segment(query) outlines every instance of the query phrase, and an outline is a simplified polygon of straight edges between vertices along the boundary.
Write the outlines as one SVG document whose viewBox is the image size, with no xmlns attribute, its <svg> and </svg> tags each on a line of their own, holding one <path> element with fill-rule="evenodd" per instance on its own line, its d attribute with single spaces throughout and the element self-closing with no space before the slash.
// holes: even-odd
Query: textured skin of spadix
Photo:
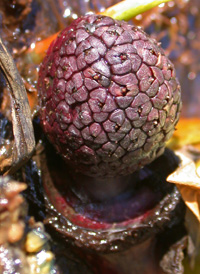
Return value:
<svg viewBox="0 0 200 274">
<path fill-rule="evenodd" d="M 88 15 L 75 20 L 72 24 L 62 31 L 56 40 L 52 43 L 42 64 L 39 73 L 38 88 L 41 108 L 40 115 L 42 126 L 50 141 L 65 160 L 76 171 L 91 176 L 117 176 L 129 174 L 149 163 L 163 153 L 166 141 L 171 137 L 179 117 L 181 105 L 181 94 L 180 87 L 173 65 L 157 42 L 151 38 L 142 30 L 125 22 L 98 15 Z"/>
</svg>

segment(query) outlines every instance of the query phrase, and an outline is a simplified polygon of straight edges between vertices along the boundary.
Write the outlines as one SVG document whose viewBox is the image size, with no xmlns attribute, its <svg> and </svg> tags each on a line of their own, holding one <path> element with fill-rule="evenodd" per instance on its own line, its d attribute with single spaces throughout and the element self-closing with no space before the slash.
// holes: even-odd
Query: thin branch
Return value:
<svg viewBox="0 0 200 274">
<path fill-rule="evenodd" d="M 6 174 L 12 173 L 17 169 L 26 161 L 29 159 L 33 152 L 35 147 L 35 140 L 32 122 L 30 108 L 25 87 L 11 55 L 8 51 L 0 36 L 0 66 L 7 81 L 10 88 L 12 101 L 11 105 L 12 109 L 11 111 L 12 117 L 13 130 L 14 138 L 14 143 L 12 159 L 12 165 Z"/>
</svg>

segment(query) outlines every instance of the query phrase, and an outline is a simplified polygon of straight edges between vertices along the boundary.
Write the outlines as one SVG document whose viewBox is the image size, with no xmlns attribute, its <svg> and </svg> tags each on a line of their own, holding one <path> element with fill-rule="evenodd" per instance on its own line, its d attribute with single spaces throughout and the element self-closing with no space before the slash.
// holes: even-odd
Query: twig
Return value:
<svg viewBox="0 0 200 274">
<path fill-rule="evenodd" d="M 9 168 L 4 174 L 4 175 L 13 173 L 26 161 L 29 159 L 33 152 L 35 147 L 35 140 L 32 122 L 31 117 L 31 113 L 26 92 L 23 82 L 20 76 L 13 59 L 11 55 L 6 48 L 0 36 L 0 68 L 1 68 L 10 88 L 11 93 L 12 115 L 13 132 L 14 136 L 14 142 L 12 156 L 12 164 Z"/>
</svg>

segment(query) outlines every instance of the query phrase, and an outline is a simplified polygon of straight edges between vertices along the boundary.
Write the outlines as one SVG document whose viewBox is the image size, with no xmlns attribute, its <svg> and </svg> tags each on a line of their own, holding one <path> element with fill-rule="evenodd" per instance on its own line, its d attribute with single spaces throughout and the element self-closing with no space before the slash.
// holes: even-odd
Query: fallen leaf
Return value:
<svg viewBox="0 0 200 274">
<path fill-rule="evenodd" d="M 171 174 L 167 177 L 167 181 L 171 183 L 175 183 L 180 192 L 183 199 L 188 209 L 187 208 L 185 219 L 185 224 L 189 235 L 193 243 L 194 247 L 194 251 L 190 255 L 190 267 L 194 268 L 196 257 L 199 252 L 200 247 L 200 151 L 198 156 L 199 160 L 195 161 L 194 160 L 197 156 L 196 154 L 194 158 L 191 152 L 191 156 L 186 148 L 182 148 L 182 151 L 175 151 L 176 155 L 180 158 L 181 161 L 179 166 L 176 171 Z"/>
<path fill-rule="evenodd" d="M 200 158 L 196 163 L 196 171 L 199 178 L 200 176 Z"/>
<path fill-rule="evenodd" d="M 190 158 L 186 156 L 182 153 L 177 151 L 176 154 L 180 159 L 181 161 L 179 168 L 174 172 L 167 177 L 167 181 L 173 183 L 175 183 L 179 190 L 185 203 L 188 207 L 194 214 L 200 222 L 200 177 L 198 176 L 197 169 L 195 162 Z"/>
<path fill-rule="evenodd" d="M 184 272 L 184 268 L 182 264 L 182 262 L 184 258 L 184 251 L 188 244 L 188 238 L 189 237 L 185 236 L 182 238 L 177 242 L 170 246 L 169 250 L 165 253 L 160 262 L 160 265 L 164 272 L 164 273 L 168 274 L 172 274 L 174 273 L 179 274 L 183 274 Z"/>
<path fill-rule="evenodd" d="M 200 224 L 199 222 L 192 212 L 188 209 L 186 212 L 185 221 L 185 225 L 189 235 L 188 240 L 187 255 L 188 253 L 187 264 L 185 265 L 190 264 L 186 267 L 190 268 L 190 272 L 192 268 L 193 271 L 197 262 L 199 264 L 200 238 Z M 189 272 L 188 272 L 186 273 L 191 273 Z"/>
<path fill-rule="evenodd" d="M 193 187 L 195 191 L 200 190 L 200 178 L 198 175 L 196 165 L 194 161 L 190 158 L 186 156 L 182 153 L 178 151 L 176 151 L 175 154 L 180 158 L 181 162 L 179 168 L 177 168 L 175 172 L 174 172 L 168 176 L 167 181 L 173 183 L 177 184 L 178 187 L 185 186 Z"/>
<path fill-rule="evenodd" d="M 200 150 L 200 119 L 198 118 L 180 118 L 180 119 L 176 127 L 176 129 L 171 139 L 168 141 L 167 146 L 172 149 L 178 149 L 186 145 L 193 145 Z"/>
</svg>

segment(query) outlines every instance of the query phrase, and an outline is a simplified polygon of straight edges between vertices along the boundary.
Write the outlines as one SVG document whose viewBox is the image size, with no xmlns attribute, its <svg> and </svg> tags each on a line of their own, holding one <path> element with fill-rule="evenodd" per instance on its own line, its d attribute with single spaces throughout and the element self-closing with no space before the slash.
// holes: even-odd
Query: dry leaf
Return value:
<svg viewBox="0 0 200 274">
<path fill-rule="evenodd" d="M 167 181 L 176 184 L 188 209 L 186 212 L 185 220 L 185 224 L 189 235 L 189 239 L 191 239 L 194 247 L 194 251 L 189 253 L 190 260 L 190 264 L 191 268 L 194 268 L 196 257 L 199 252 L 200 246 L 200 151 L 198 155 L 199 159 L 196 163 L 193 159 L 192 154 L 190 156 L 192 157 L 186 156 L 188 151 L 183 148 L 184 153 L 179 151 L 174 153 L 180 158 L 181 162 L 179 168 L 173 173 L 168 176 Z M 194 156 L 197 157 L 197 155 Z"/>
<path fill-rule="evenodd" d="M 179 168 L 173 173 L 168 176 L 167 181 L 176 184 L 180 192 L 185 203 L 190 209 L 194 214 L 200 222 L 200 178 L 198 175 L 196 165 L 194 161 L 180 152 L 176 152 L 176 155 L 181 159 L 181 163 Z"/>
<path fill-rule="evenodd" d="M 189 257 L 189 263 L 188 267 L 190 267 L 190 271 L 195 268 L 195 265 L 198 259 L 199 259 L 200 243 L 200 224 L 199 222 L 192 212 L 188 209 L 186 212 L 185 223 L 189 236 L 188 238 L 188 242 L 187 253 Z M 191 272 L 186 272 L 189 273 Z"/>
<path fill-rule="evenodd" d="M 180 118 L 179 122 L 176 127 L 176 131 L 174 133 L 172 137 L 167 144 L 168 147 L 174 150 L 174 149 L 178 149 L 186 145 L 194 145 L 195 147 L 200 149 L 200 119 L 198 118 Z"/>
</svg>

